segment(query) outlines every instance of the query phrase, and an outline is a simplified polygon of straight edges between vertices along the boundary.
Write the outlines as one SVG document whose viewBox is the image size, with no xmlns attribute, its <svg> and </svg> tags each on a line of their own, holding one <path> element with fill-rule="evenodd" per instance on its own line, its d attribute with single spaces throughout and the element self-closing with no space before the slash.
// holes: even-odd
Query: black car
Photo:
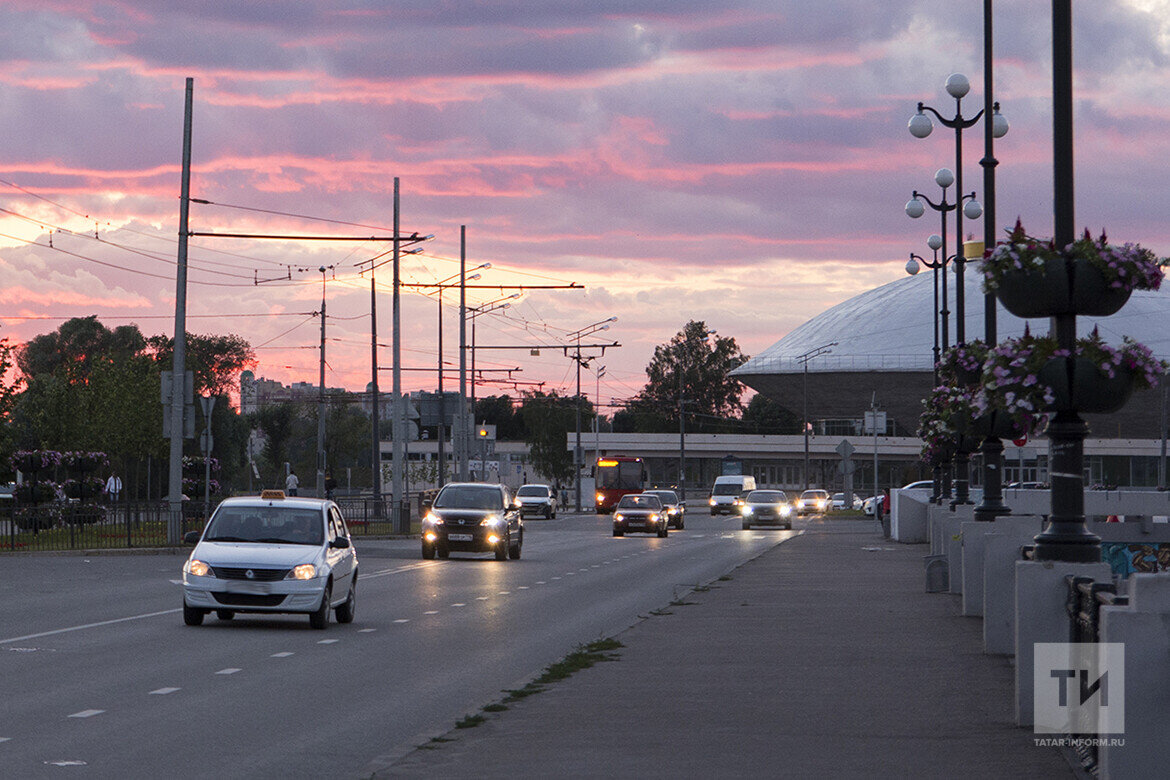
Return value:
<svg viewBox="0 0 1170 780">
<path fill-rule="evenodd" d="M 422 555 L 423 559 L 447 558 L 451 552 L 494 553 L 497 560 L 521 558 L 523 538 L 523 522 L 516 504 L 503 485 L 483 483 L 450 483 L 439 491 L 422 523 Z"/>
<path fill-rule="evenodd" d="M 680 530 L 684 529 L 685 522 L 684 518 L 685 512 L 685 506 L 674 490 L 644 490 L 644 494 L 658 496 L 662 502 L 664 511 L 668 519 L 668 525 Z"/>
<path fill-rule="evenodd" d="M 669 530 L 668 520 L 661 501 L 657 496 L 645 494 L 629 494 L 622 497 L 615 508 L 613 520 L 613 536 L 622 537 L 626 532 L 635 530 L 655 533 L 661 538 L 667 537 Z"/>
</svg>

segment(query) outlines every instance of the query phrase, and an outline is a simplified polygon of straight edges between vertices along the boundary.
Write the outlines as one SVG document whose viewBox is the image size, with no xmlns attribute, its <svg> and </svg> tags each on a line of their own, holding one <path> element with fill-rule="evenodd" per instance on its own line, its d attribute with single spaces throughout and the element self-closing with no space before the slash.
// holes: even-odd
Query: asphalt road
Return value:
<svg viewBox="0 0 1170 780">
<path fill-rule="evenodd" d="M 528 680 L 578 645 L 614 633 L 794 534 L 777 530 L 741 531 L 738 519 L 695 514 L 666 540 L 642 534 L 612 538 L 608 519 L 587 515 L 527 524 L 523 559 L 498 562 L 488 556 L 453 556 L 451 560 L 422 561 L 416 540 L 356 540 L 360 569 L 356 622 L 313 632 L 304 616 L 238 616 L 229 623 L 210 618 L 198 629 L 182 625 L 179 571 L 183 558 L 175 555 L 31 556 L 0 560 L 0 777 L 154 777 L 178 773 L 192 777 L 358 777 L 377 770 Z"/>
</svg>

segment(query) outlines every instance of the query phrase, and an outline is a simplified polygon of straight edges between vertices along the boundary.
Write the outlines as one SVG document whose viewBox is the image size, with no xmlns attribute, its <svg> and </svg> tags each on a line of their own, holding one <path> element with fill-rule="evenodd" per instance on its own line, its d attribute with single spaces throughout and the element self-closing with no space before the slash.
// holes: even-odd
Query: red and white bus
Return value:
<svg viewBox="0 0 1170 780">
<path fill-rule="evenodd" d="M 595 487 L 595 503 L 596 513 L 601 514 L 611 513 L 623 495 L 641 493 L 646 487 L 646 470 L 642 458 L 622 456 L 608 456 L 597 459 L 594 467 Z"/>
</svg>

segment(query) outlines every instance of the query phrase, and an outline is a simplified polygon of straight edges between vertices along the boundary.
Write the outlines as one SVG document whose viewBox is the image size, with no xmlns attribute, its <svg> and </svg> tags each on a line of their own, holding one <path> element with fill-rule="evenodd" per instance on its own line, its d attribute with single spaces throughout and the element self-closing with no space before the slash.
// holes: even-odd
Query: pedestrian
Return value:
<svg viewBox="0 0 1170 780">
<path fill-rule="evenodd" d="M 292 496 L 294 497 L 298 495 L 299 480 L 294 471 L 290 470 L 285 481 L 285 491 L 288 496 Z"/>
<path fill-rule="evenodd" d="M 890 494 L 888 489 L 884 491 L 882 499 L 882 514 L 888 516 L 890 509 Z"/>
<path fill-rule="evenodd" d="M 109 503 L 118 503 L 122 489 L 122 480 L 112 471 L 105 484 L 105 490 Z"/>
<path fill-rule="evenodd" d="M 326 472 L 324 483 L 326 494 L 326 498 L 332 500 L 334 497 L 334 493 L 336 486 L 336 481 L 330 472 Z"/>
</svg>

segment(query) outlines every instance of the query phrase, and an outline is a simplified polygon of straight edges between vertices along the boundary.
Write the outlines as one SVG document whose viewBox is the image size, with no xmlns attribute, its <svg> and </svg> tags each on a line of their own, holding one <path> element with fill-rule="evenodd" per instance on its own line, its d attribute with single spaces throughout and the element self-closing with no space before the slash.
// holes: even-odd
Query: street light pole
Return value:
<svg viewBox="0 0 1170 780">
<path fill-rule="evenodd" d="M 482 278 L 479 273 L 467 277 L 461 263 L 461 271 L 444 279 L 436 285 L 438 309 L 437 342 L 438 347 L 437 376 L 437 390 L 438 420 L 436 429 L 437 447 L 437 464 L 438 470 L 437 487 L 441 488 L 445 483 L 446 470 L 444 425 L 445 421 L 444 371 L 442 299 L 443 291 L 449 286 L 459 286 L 461 295 L 461 311 L 467 282 Z M 491 263 L 484 263 L 471 270 L 491 268 Z M 448 283 L 457 278 L 461 281 L 457 285 Z"/>
<path fill-rule="evenodd" d="M 320 365 L 318 411 L 317 450 L 316 493 L 318 498 L 323 498 L 325 494 L 325 433 L 326 429 L 325 412 L 325 370 L 326 330 L 326 268 L 322 266 L 318 269 L 322 276 L 321 332 L 320 351 Z"/>
<path fill-rule="evenodd" d="M 932 234 L 928 239 L 928 245 L 933 251 L 933 260 L 929 261 L 918 255 L 912 253 L 905 267 L 908 274 L 914 275 L 919 272 L 919 263 L 933 270 L 934 301 L 933 314 L 934 345 L 933 350 L 933 384 L 936 388 L 939 383 L 938 368 L 942 349 L 947 348 L 944 341 L 940 350 L 940 313 L 943 320 L 943 329 L 945 333 L 947 315 L 945 297 L 946 267 L 948 258 L 939 259 L 939 250 L 943 245 L 943 238 L 937 234 Z M 936 461 L 932 466 L 932 503 L 940 503 L 943 497 L 944 471 L 941 465 Z M 941 313 L 939 301 L 939 281 L 941 275 L 943 283 L 943 291 L 944 299 Z"/>
<path fill-rule="evenodd" d="M 581 353 L 581 337 L 609 329 L 609 323 L 616 321 L 618 317 L 614 316 L 604 320 L 600 321 L 568 334 L 568 339 L 575 339 L 576 345 L 574 356 L 576 364 L 576 381 L 577 385 L 576 402 L 576 431 L 573 462 L 575 473 L 575 509 L 578 513 L 582 511 L 581 490 L 581 457 L 582 453 L 581 438 L 581 389 L 580 370 L 583 364 L 587 364 L 592 358 L 583 359 Z"/>
<path fill-rule="evenodd" d="M 809 478 L 809 466 L 810 458 L 809 435 L 810 424 L 808 419 L 807 388 L 808 361 L 818 356 L 830 353 L 833 346 L 837 346 L 838 342 L 834 341 L 814 348 L 796 357 L 795 360 L 801 362 L 803 367 L 803 404 L 802 421 L 804 440 L 804 461 L 803 472 L 804 490 L 808 490 L 810 485 Z"/>
</svg>

